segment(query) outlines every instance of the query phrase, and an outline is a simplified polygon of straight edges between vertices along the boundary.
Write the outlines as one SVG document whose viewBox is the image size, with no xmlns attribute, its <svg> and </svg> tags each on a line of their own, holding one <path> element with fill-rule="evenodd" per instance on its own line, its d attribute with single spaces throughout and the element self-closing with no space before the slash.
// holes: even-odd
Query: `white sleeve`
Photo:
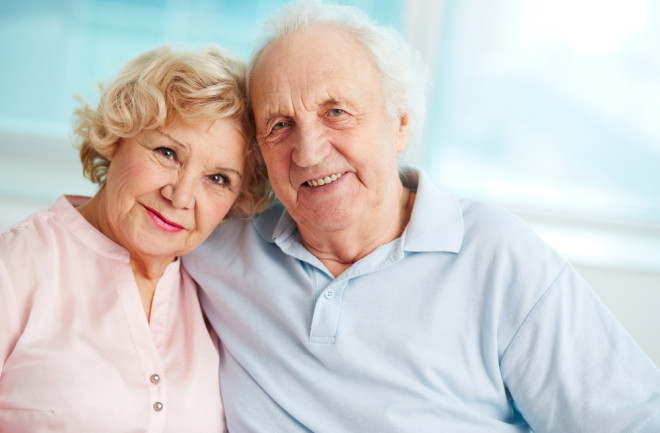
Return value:
<svg viewBox="0 0 660 433">
<path fill-rule="evenodd" d="M 501 359 L 501 369 L 504 381 L 516 405 L 535 433 L 564 432 L 660 433 L 660 371 L 639 347 L 587 284 L 572 267 L 566 266 L 529 313 Z"/>
</svg>

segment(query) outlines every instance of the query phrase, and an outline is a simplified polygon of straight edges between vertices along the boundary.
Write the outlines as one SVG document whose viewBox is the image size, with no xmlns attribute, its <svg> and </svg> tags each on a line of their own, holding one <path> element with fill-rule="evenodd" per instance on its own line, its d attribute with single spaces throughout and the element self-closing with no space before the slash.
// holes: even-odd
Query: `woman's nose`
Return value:
<svg viewBox="0 0 660 433">
<path fill-rule="evenodd" d="M 164 186 L 161 191 L 162 195 L 171 202 L 172 206 L 176 208 L 183 209 L 193 208 L 195 200 L 195 185 L 192 176 L 187 176 L 183 174 L 180 174 L 171 182 Z"/>
</svg>

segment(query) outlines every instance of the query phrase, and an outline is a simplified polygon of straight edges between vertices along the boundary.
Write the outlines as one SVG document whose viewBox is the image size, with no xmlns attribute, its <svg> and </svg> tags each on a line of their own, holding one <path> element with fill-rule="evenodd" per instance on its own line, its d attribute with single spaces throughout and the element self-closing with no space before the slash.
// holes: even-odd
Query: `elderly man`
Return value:
<svg viewBox="0 0 660 433">
<path fill-rule="evenodd" d="M 293 4 L 275 18 L 273 35 L 255 55 L 251 67 L 250 94 L 258 141 L 274 192 L 280 202 L 251 221 L 233 220 L 219 227 L 208 241 L 183 261 L 200 286 L 204 309 L 222 341 L 221 385 L 229 430 L 240 432 L 529 432 L 660 432 L 660 372 L 635 344 L 574 270 L 519 220 L 487 205 L 452 197 L 437 190 L 420 169 L 399 169 L 397 160 L 420 121 L 416 97 L 415 56 L 395 32 L 376 26 L 352 8 L 315 3 Z"/>
</svg>

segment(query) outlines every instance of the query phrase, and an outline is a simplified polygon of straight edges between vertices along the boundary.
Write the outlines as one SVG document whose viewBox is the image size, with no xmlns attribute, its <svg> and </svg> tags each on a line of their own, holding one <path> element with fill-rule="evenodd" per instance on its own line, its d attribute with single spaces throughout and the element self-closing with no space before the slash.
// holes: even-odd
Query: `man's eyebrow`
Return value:
<svg viewBox="0 0 660 433">
<path fill-rule="evenodd" d="M 263 116 L 265 119 L 265 125 L 270 125 L 274 121 L 279 118 L 292 119 L 293 115 L 287 110 L 268 110 Z M 336 106 L 349 107 L 352 105 L 344 99 L 331 97 L 329 97 L 317 103 L 316 102 L 316 106 L 325 108 L 331 106 Z"/>
<path fill-rule="evenodd" d="M 292 117 L 288 114 L 284 112 L 280 111 L 270 111 L 265 114 L 265 124 L 268 125 L 272 123 L 275 120 L 279 118 L 288 118 Z"/>
<path fill-rule="evenodd" d="M 335 98 L 328 98 L 324 100 L 323 100 L 320 105 L 324 106 L 333 105 L 346 105 L 346 103 L 344 100 L 340 100 Z"/>
</svg>

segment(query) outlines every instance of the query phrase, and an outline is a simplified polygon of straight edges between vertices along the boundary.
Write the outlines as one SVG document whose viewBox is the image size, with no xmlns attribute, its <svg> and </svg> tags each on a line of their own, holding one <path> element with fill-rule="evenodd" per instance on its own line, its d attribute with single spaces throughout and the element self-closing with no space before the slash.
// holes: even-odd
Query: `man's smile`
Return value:
<svg viewBox="0 0 660 433">
<path fill-rule="evenodd" d="M 327 175 L 324 177 L 307 181 L 306 184 L 313 187 L 322 186 L 333 182 L 337 180 L 342 177 L 343 173 L 336 173 L 338 174 Z"/>
</svg>

